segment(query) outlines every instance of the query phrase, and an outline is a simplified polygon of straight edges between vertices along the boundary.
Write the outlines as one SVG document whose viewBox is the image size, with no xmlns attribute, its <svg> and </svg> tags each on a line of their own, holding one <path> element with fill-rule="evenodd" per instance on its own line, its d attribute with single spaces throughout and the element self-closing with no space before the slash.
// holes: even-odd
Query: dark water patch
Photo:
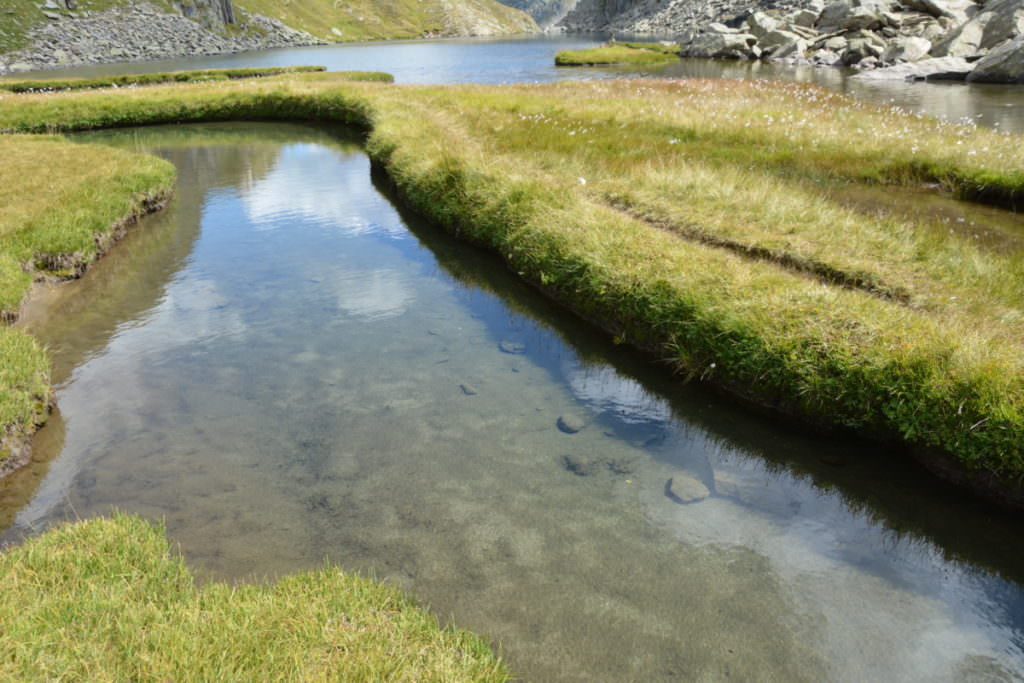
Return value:
<svg viewBox="0 0 1024 683">
<path fill-rule="evenodd" d="M 5 514 L 16 519 L 3 538 L 12 539 L 63 518 L 104 514 L 113 507 L 162 520 L 190 563 L 204 575 L 236 579 L 279 575 L 330 561 L 401 585 L 433 608 L 499 643 L 517 672 L 528 680 L 837 679 L 954 680 L 981 670 L 1023 671 L 1020 554 L 1013 552 L 1015 521 L 984 511 L 926 477 L 895 451 L 797 432 L 672 378 L 535 294 L 490 255 L 455 241 L 395 207 L 358 147 L 324 130 L 266 124 L 224 124 L 193 129 L 157 128 L 90 138 L 155 150 L 178 164 L 181 181 L 175 204 L 143 225 L 94 270 L 25 317 L 28 327 L 54 349 L 62 421 L 53 423 L 53 446 L 38 442 L 42 469 Z M 702 501 L 680 506 L 664 494 L 669 480 L 680 499 L 684 481 L 708 491 Z M 558 428 L 566 416 L 577 416 L 575 431 Z M 195 130 L 195 145 L 182 144 L 182 130 Z"/>
</svg>

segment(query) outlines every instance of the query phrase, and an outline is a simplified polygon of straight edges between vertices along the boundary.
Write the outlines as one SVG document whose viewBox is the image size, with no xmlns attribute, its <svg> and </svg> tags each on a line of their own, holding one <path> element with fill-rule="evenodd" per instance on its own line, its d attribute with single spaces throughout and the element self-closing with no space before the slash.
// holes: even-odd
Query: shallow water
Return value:
<svg viewBox="0 0 1024 683">
<path fill-rule="evenodd" d="M 1015 521 L 972 502 L 876 445 L 807 436 L 677 381 L 517 283 L 500 262 L 405 215 L 373 177 L 366 155 L 342 131 L 278 124 L 225 124 L 115 131 L 81 138 L 153 151 L 179 165 L 179 192 L 169 209 L 151 217 L 78 282 L 49 290 L 34 300 L 23 323 L 52 349 L 60 412 L 39 434 L 32 466 L 0 483 L 0 540 L 12 541 L 55 521 L 125 510 L 163 521 L 191 565 L 203 578 L 261 578 L 318 566 L 324 559 L 399 584 L 435 611 L 491 639 L 526 680 L 1011 680 L 1024 674 L 1024 570 Z M 681 506 L 665 493 L 668 480 L 712 491 L 704 501 Z M 574 435 L 558 429 L 557 418 L 574 415 L 587 424 Z"/>
<path fill-rule="evenodd" d="M 665 67 L 579 68 L 554 67 L 554 55 L 560 50 L 594 47 L 604 40 L 604 36 L 572 35 L 378 42 L 267 50 L 263 51 L 126 64 L 97 65 L 25 74 L 40 77 L 88 77 L 115 74 L 214 68 L 234 68 L 254 66 L 322 65 L 331 70 L 366 70 L 390 72 L 399 83 L 505 83 L 654 76 L 690 78 L 775 79 L 814 83 L 872 102 L 955 121 L 969 122 L 1024 134 L 1024 88 L 1017 86 L 939 82 L 875 82 L 853 79 L 854 71 L 843 68 L 799 66 L 747 60 L 685 59 Z"/>
</svg>

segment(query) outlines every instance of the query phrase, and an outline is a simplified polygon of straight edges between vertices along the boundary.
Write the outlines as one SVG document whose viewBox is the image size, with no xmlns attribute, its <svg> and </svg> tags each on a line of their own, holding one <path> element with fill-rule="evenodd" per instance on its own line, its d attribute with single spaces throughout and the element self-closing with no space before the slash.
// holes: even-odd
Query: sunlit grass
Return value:
<svg viewBox="0 0 1024 683">
<path fill-rule="evenodd" d="M 596 48 L 580 50 L 567 50 L 558 52 L 555 57 L 555 64 L 559 66 L 592 66 L 615 65 L 654 65 L 675 62 L 679 52 L 679 45 L 664 45 L 660 43 L 609 43 Z"/>
<path fill-rule="evenodd" d="M 0 89 L 12 92 L 41 92 L 118 87 L 134 87 L 161 83 L 182 82 L 195 82 L 265 77 L 297 72 L 321 72 L 327 69 L 321 66 L 293 66 L 287 67 L 243 68 L 231 69 L 215 69 L 169 72 L 160 72 L 92 78 L 23 80 L 6 78 L 0 80 Z M 369 80 L 390 82 L 393 78 L 389 74 L 373 72 L 347 72 L 353 80 Z"/>
<path fill-rule="evenodd" d="M 161 530 L 137 518 L 118 515 L 112 519 L 96 519 L 56 528 L 0 553 L 0 580 L 4 597 L 0 604 L 0 678 L 5 680 L 298 681 L 504 681 L 510 676 L 481 639 L 454 627 L 441 628 L 435 619 L 392 588 L 331 568 L 290 576 L 269 585 L 209 583 L 199 588 L 179 556 L 172 554 Z"/>
</svg>

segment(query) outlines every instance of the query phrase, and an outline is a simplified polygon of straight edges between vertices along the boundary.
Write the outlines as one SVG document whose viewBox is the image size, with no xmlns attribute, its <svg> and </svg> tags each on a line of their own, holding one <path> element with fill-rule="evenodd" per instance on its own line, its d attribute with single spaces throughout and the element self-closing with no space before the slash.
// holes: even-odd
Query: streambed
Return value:
<svg viewBox="0 0 1024 683">
<path fill-rule="evenodd" d="M 877 445 L 809 436 L 745 411 L 695 386 L 685 386 L 536 295 L 489 255 L 454 241 L 399 209 L 355 140 L 337 129 L 252 123 L 153 128 L 82 135 L 82 140 L 152 151 L 179 166 L 178 194 L 168 210 L 148 218 L 80 281 L 45 292 L 33 301 L 22 323 L 51 348 L 60 411 L 38 435 L 33 465 L 0 484 L 0 541 L 11 541 L 62 519 L 106 514 L 115 508 L 166 521 L 169 534 L 201 577 L 233 579 L 269 578 L 331 561 L 400 585 L 436 612 L 491 639 L 525 680 L 783 679 L 788 680 L 1011 680 L 1024 674 L 1024 568 L 1013 520 L 974 503 Z"/>
</svg>

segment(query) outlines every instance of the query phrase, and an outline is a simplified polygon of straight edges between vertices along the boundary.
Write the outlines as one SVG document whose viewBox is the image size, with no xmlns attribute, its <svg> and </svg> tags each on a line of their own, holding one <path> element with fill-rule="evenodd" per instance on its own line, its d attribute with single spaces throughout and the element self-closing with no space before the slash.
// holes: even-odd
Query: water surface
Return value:
<svg viewBox="0 0 1024 683">
<path fill-rule="evenodd" d="M 168 532 L 202 578 L 269 578 L 331 561 L 400 585 L 435 611 L 491 639 L 526 680 L 1014 680 L 1024 675 L 1024 560 L 1017 548 L 1019 524 L 926 477 L 901 455 L 872 444 L 808 436 L 666 377 L 665 373 L 542 299 L 508 273 L 502 263 L 407 216 L 374 178 L 364 152 L 340 130 L 278 124 L 225 124 L 106 132 L 81 139 L 153 151 L 179 166 L 179 192 L 169 209 L 148 219 L 80 281 L 35 298 L 24 325 L 52 349 L 60 412 L 40 433 L 32 466 L 0 483 L 0 520 L 10 541 L 62 519 L 107 514 L 113 507 L 167 522 Z M 711 493 L 701 501 L 681 506 L 665 493 L 669 480 Z M 568 434 L 556 422 L 574 415 L 586 426 Z"/>
</svg>

